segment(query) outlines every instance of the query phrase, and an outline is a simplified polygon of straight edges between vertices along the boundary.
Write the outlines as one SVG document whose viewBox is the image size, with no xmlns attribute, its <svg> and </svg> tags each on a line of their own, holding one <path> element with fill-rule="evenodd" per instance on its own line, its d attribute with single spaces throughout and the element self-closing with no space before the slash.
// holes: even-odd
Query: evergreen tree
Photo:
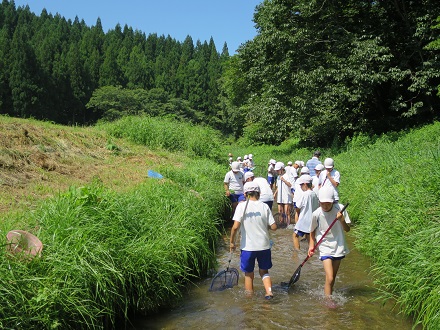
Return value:
<svg viewBox="0 0 440 330">
<path fill-rule="evenodd" d="M 10 73 L 9 78 L 9 86 L 12 94 L 13 114 L 22 117 L 33 117 L 38 119 L 42 119 L 38 111 L 41 91 L 38 73 L 39 74 L 36 57 L 33 49 L 30 43 L 31 37 L 31 32 L 30 30 L 32 18 L 28 7 L 18 11 L 18 22 L 12 39 L 9 60 Z"/>
</svg>

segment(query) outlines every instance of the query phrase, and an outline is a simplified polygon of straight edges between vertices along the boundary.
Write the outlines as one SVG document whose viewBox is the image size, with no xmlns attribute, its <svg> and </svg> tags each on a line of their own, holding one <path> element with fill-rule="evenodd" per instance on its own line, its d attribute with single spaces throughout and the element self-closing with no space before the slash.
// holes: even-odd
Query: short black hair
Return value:
<svg viewBox="0 0 440 330">
<path fill-rule="evenodd" d="M 314 151 L 314 156 L 320 157 L 321 153 L 319 150 L 315 150 L 317 151 Z"/>
<path fill-rule="evenodd" d="M 245 195 L 246 196 L 250 197 L 254 197 L 258 199 L 259 199 L 260 195 L 260 192 L 254 191 L 248 191 L 250 192 L 246 192 Z"/>
</svg>

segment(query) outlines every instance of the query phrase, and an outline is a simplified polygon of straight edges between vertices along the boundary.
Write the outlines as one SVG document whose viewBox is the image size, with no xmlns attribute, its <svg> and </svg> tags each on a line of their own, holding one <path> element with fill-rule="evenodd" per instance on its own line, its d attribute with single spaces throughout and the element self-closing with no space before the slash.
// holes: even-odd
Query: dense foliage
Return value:
<svg viewBox="0 0 440 330">
<path fill-rule="evenodd" d="M 223 129 L 218 100 L 218 81 L 221 76 L 224 62 L 229 56 L 226 43 L 221 54 L 217 51 L 213 40 L 194 43 L 191 37 L 187 36 L 183 42 L 179 42 L 169 36 L 147 35 L 126 25 L 122 28 L 118 25 L 104 34 L 99 17 L 95 26 L 88 27 L 84 21 L 77 18 L 72 22 L 59 15 L 53 16 L 44 9 L 39 17 L 31 12 L 28 6 L 16 8 L 14 1 L 3 0 L 0 6 L 0 113 L 18 117 L 44 119 L 63 124 L 83 124 L 92 123 L 103 117 L 108 119 L 120 114 L 111 110 L 108 114 L 98 107 L 85 107 L 96 90 L 96 97 L 108 91 L 105 87 L 112 86 L 122 93 L 123 89 L 134 90 L 133 94 L 127 90 L 127 94 L 131 97 L 141 90 L 152 98 L 151 103 L 143 103 L 142 107 L 151 108 L 158 107 L 157 102 L 163 102 L 160 107 L 167 108 L 166 112 L 185 112 L 185 119 L 197 122 L 207 123 L 219 129 Z"/>
<path fill-rule="evenodd" d="M 440 33 L 436 19 L 440 14 L 440 8 L 435 0 L 411 1 L 346 1 L 266 0 L 256 7 L 254 18 L 258 36 L 239 47 L 238 54 L 230 57 L 226 43 L 219 54 L 213 40 L 194 43 L 190 35 L 181 43 L 169 36 L 149 34 L 118 25 L 104 34 L 99 17 L 91 28 L 78 18 L 73 21 L 42 11 L 40 16 L 31 13 L 28 7 L 15 8 L 14 1 L 3 0 L 0 7 L 0 114 L 49 120 L 64 124 L 93 123 L 100 119 L 112 120 L 122 116 L 143 113 L 156 116 L 164 115 L 191 122 L 207 124 L 235 138 L 244 137 L 253 144 L 278 144 L 290 137 L 299 138 L 308 145 L 328 146 L 356 133 L 378 134 L 426 123 L 438 118 L 439 99 L 436 88 L 440 85 L 439 37 Z"/>
<path fill-rule="evenodd" d="M 440 247 L 438 243 L 440 230 L 440 210 L 438 204 L 440 193 L 438 186 L 440 175 L 439 167 L 440 153 L 439 145 L 440 123 L 436 123 L 405 134 L 390 134 L 377 138 L 360 135 L 353 139 L 346 152 L 336 156 L 336 167 L 342 172 L 340 191 L 351 203 L 350 215 L 356 219 L 358 236 L 356 242 L 358 247 L 372 259 L 374 277 L 383 289 L 383 298 L 395 298 L 405 314 L 415 318 L 415 324 L 422 324 L 424 329 L 440 329 Z"/>
<path fill-rule="evenodd" d="M 336 138 L 342 140 L 356 132 L 371 134 L 400 129 L 427 122 L 438 117 L 439 99 L 435 92 L 440 82 L 440 54 L 438 47 L 425 47 L 430 43 L 439 39 L 439 29 L 432 29 L 440 12 L 440 7 L 437 0 L 411 1 L 353 1 L 265 0 L 258 6 L 254 18 L 258 32 L 254 39 L 242 45 L 223 77 L 227 80 L 223 88 L 232 109 L 247 116 L 245 132 L 253 142 L 268 143 L 278 143 L 290 136 L 298 136 L 308 144 L 329 144 Z"/>
</svg>

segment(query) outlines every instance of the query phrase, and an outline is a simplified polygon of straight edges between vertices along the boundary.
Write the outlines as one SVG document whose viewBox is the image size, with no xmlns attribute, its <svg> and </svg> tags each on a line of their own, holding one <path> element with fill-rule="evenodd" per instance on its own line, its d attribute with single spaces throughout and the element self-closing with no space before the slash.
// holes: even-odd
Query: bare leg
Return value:
<svg viewBox="0 0 440 330">
<path fill-rule="evenodd" d="M 281 214 L 283 214 L 283 204 L 279 203 L 277 204 L 278 206 L 278 212 Z"/>
<path fill-rule="evenodd" d="M 338 270 L 341 262 L 341 260 L 337 260 L 327 259 L 323 261 L 323 264 L 326 277 L 324 291 L 326 297 L 331 297 L 333 290 L 333 288 Z"/>
<path fill-rule="evenodd" d="M 266 292 L 266 297 L 269 296 L 273 296 L 272 291 L 272 284 L 271 279 L 267 270 L 260 269 L 259 272 L 263 282 Z"/>
<path fill-rule="evenodd" d="M 284 210 L 287 217 L 287 224 L 288 226 L 291 222 L 290 213 L 290 204 L 288 203 L 286 204 L 284 204 Z"/>
<path fill-rule="evenodd" d="M 294 231 L 293 236 L 293 245 L 295 250 L 299 251 L 300 249 L 300 242 L 299 237 Z"/>
<path fill-rule="evenodd" d="M 253 289 L 253 285 L 254 275 L 253 271 L 252 273 L 245 272 L 245 289 L 246 293 L 251 294 L 252 294 L 254 290 Z"/>
<path fill-rule="evenodd" d="M 238 204 L 238 202 L 233 202 L 235 203 L 231 203 L 232 213 L 231 220 L 233 216 L 234 216 L 236 208 Z"/>
</svg>

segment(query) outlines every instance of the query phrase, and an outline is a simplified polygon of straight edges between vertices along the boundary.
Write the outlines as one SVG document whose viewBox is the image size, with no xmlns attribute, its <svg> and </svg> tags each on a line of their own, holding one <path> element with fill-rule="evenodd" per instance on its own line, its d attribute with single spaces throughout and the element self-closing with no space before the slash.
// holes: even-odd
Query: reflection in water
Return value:
<svg viewBox="0 0 440 330">
<path fill-rule="evenodd" d="M 273 268 L 269 271 L 273 282 L 274 299 L 267 302 L 264 298 L 264 287 L 257 271 L 254 283 L 255 295 L 248 297 L 244 291 L 244 275 L 240 272 L 239 286 L 219 292 L 207 292 L 212 279 L 207 279 L 198 283 L 186 296 L 181 306 L 173 310 L 133 321 L 135 330 L 151 329 L 185 329 L 196 328 L 219 329 L 346 329 L 412 329 L 411 321 L 403 317 L 390 307 L 374 300 L 376 292 L 368 275 L 369 261 L 357 252 L 352 243 L 353 232 L 348 233 L 347 237 L 351 252 L 341 263 L 334 289 L 335 308 L 329 308 L 324 298 L 324 273 L 321 261 L 315 255 L 302 267 L 300 279 L 287 291 L 279 284 L 289 280 L 293 273 L 306 256 L 306 244 L 302 244 L 303 251 L 297 252 L 293 251 L 292 230 L 281 229 L 271 234 L 274 244 L 272 248 Z M 225 236 L 223 243 L 218 252 L 220 269 L 228 264 L 229 252 L 226 248 L 228 240 Z M 232 256 L 231 267 L 239 268 L 239 251 Z"/>
</svg>

